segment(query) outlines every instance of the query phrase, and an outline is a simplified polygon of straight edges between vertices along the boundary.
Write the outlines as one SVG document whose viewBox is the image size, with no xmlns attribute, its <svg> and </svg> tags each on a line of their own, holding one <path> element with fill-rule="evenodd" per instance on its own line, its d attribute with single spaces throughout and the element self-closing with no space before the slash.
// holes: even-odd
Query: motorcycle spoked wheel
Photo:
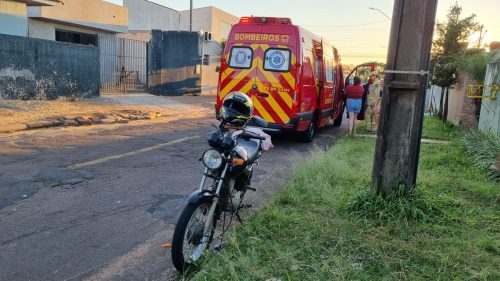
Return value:
<svg viewBox="0 0 500 281">
<path fill-rule="evenodd" d="M 212 202 L 207 202 L 189 203 L 182 212 L 175 229 L 172 242 L 172 261 L 175 267 L 178 271 L 182 272 L 199 259 L 205 250 L 209 248 L 210 243 L 212 242 L 217 221 L 214 216 L 213 224 L 209 232 L 209 235 L 203 235 L 203 230 L 205 223 L 208 219 L 208 213 Z"/>
</svg>

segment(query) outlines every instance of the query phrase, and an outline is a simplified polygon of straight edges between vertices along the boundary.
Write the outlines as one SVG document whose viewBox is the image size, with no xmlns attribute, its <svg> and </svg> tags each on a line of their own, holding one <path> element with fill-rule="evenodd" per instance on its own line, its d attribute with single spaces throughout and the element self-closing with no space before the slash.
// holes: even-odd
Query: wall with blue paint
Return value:
<svg viewBox="0 0 500 281">
<path fill-rule="evenodd" d="M 45 40 L 0 34 L 0 98 L 9 99 L 56 99 L 60 97 L 90 97 L 99 95 L 99 77 L 100 73 L 98 48 L 94 46 L 89 46 Z"/>
<path fill-rule="evenodd" d="M 197 70 L 201 62 L 200 57 L 199 48 L 200 40 L 197 32 L 177 31 L 169 31 L 153 30 L 151 34 L 151 40 L 147 45 L 148 92 L 153 94 L 175 96 L 190 94 L 200 94 L 201 88 L 201 76 Z"/>
</svg>

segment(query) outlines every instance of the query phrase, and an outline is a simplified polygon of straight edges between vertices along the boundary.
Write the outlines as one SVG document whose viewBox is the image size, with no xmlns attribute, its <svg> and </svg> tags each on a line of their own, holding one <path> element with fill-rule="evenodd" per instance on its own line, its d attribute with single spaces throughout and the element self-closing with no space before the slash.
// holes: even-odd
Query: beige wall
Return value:
<svg viewBox="0 0 500 281">
<path fill-rule="evenodd" d="M 231 25 L 236 24 L 239 20 L 239 18 L 215 7 L 211 6 L 208 7 L 193 9 L 193 23 L 192 30 L 195 31 L 201 31 L 199 30 L 207 31 L 212 33 L 213 39 L 220 42 L 225 37 L 224 34 L 221 34 L 221 28 L 222 22 Z M 181 25 L 180 23 L 181 30 L 189 30 L 189 10 L 181 11 Z"/>
<path fill-rule="evenodd" d="M 448 121 L 458 126 L 460 123 L 462 116 L 464 97 L 464 93 L 466 93 L 466 82 L 463 76 L 460 74 L 458 81 L 454 86 L 454 87 L 449 89 L 448 112 Z"/>
<path fill-rule="evenodd" d="M 212 7 L 213 16 L 212 19 L 212 33 L 215 39 L 216 40 L 220 42 L 223 39 L 227 39 L 228 34 L 222 34 L 223 30 L 222 28 L 223 24 L 227 24 L 231 26 L 239 22 L 239 17 L 237 17 L 233 15 L 214 7 Z M 231 30 L 227 30 L 228 33 Z"/>
<path fill-rule="evenodd" d="M 222 50 L 220 43 L 223 40 L 228 36 L 222 32 L 229 32 L 230 26 L 236 24 L 239 20 L 239 18 L 220 9 L 211 6 L 193 10 L 193 23 L 192 30 L 196 32 L 201 30 L 212 33 L 212 42 L 204 42 L 204 47 L 203 54 L 209 56 L 209 64 L 202 67 L 202 79 L 201 84 L 202 90 L 202 94 L 216 94 L 218 82 L 219 73 L 215 71 L 216 67 L 220 64 L 220 57 Z M 181 11 L 181 17 L 180 26 L 181 30 L 189 30 L 189 10 Z M 221 28 L 225 23 L 227 28 Z"/>
<path fill-rule="evenodd" d="M 91 28 L 99 29 L 114 32 L 127 32 L 128 28 L 128 10 L 121 6 L 113 4 L 100 0 L 65 0 L 53 6 L 39 7 L 28 7 L 28 17 L 35 18 L 51 21 L 56 21 Z"/>
<path fill-rule="evenodd" d="M 28 37 L 49 40 L 55 40 L 55 33 L 56 29 L 85 33 L 90 34 L 114 34 L 114 33 L 90 28 L 86 28 L 64 24 L 63 23 L 53 22 L 41 20 L 30 18 L 28 25 Z"/>
<path fill-rule="evenodd" d="M 145 42 L 149 42 L 151 39 L 151 32 L 149 31 L 129 31 L 128 33 L 120 34 L 119 33 L 118 37 L 123 38 L 141 41 Z"/>
<path fill-rule="evenodd" d="M 27 13 L 26 4 L 24 3 L 20 3 L 16 1 L 8 0 L 0 0 L 0 13 L 5 14 L 15 15 L 22 16 L 26 17 Z"/>
<path fill-rule="evenodd" d="M 457 83 L 449 90 L 448 111 L 448 121 L 457 126 L 477 128 L 478 124 L 478 121 L 476 117 L 476 100 L 467 97 L 467 88 L 469 84 L 478 84 L 469 79 L 467 75 L 463 73 L 459 73 Z"/>
</svg>

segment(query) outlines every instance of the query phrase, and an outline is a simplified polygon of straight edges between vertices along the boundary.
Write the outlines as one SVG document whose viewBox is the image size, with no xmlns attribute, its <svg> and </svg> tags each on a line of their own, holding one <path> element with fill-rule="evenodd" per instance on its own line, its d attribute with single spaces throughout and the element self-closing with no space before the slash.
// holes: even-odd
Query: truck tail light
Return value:
<svg viewBox="0 0 500 281">
<path fill-rule="evenodd" d="M 285 18 L 265 17 L 251 17 L 245 16 L 247 17 L 241 17 L 239 23 L 242 24 L 246 24 L 255 23 L 260 24 L 258 23 L 265 24 L 276 24 L 291 25 L 291 19 L 289 18 Z"/>
<path fill-rule="evenodd" d="M 250 17 L 242 17 L 240 20 L 240 24 L 247 24 L 251 22 L 252 18 Z"/>
<path fill-rule="evenodd" d="M 296 117 L 297 115 L 300 111 L 299 105 L 300 103 L 300 87 L 301 86 L 297 85 L 294 92 L 292 108 L 292 117 Z"/>
</svg>

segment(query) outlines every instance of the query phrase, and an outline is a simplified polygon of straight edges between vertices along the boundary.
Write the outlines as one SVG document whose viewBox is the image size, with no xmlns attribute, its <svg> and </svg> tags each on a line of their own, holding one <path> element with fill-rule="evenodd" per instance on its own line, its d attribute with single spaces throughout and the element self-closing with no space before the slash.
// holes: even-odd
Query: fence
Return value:
<svg viewBox="0 0 500 281">
<path fill-rule="evenodd" d="M 105 35 L 99 35 L 98 41 L 100 57 L 100 89 L 101 93 L 124 93 L 145 91 L 147 82 L 147 65 L 146 42 L 136 40 L 121 38 Z"/>
</svg>

